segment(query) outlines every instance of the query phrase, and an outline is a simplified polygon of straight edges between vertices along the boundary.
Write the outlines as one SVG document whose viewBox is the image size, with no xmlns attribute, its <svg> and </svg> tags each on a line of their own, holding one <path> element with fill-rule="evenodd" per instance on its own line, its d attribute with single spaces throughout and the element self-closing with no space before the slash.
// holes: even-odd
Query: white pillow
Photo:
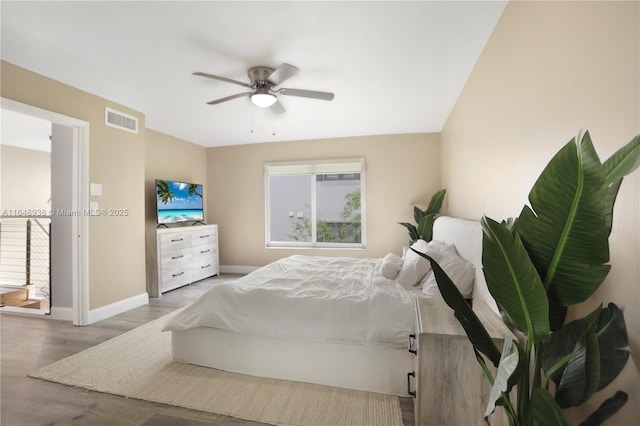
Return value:
<svg viewBox="0 0 640 426">
<path fill-rule="evenodd" d="M 412 287 L 421 282 L 421 281 L 431 268 L 430 262 L 426 259 L 416 253 L 412 250 L 409 250 L 405 253 L 402 265 L 396 280 L 400 284 L 405 287 Z M 418 240 L 410 247 L 423 253 L 426 253 L 428 245 L 426 241 L 422 240 Z"/>
<path fill-rule="evenodd" d="M 381 275 L 386 278 L 391 280 L 395 280 L 401 268 L 403 263 L 403 259 L 399 256 L 394 253 L 388 253 L 383 259 L 381 263 Z"/>
<path fill-rule="evenodd" d="M 474 265 L 461 258 L 456 254 L 444 257 L 440 260 L 436 259 L 437 262 L 457 287 L 462 295 L 466 298 L 470 298 L 472 295 L 475 276 L 475 269 Z M 439 295 L 439 291 L 433 271 L 431 271 L 423 281 L 422 291 L 424 295 L 433 295 L 434 291 Z"/>
<path fill-rule="evenodd" d="M 439 287 L 438 289 L 437 283 L 435 279 L 433 270 L 430 270 L 421 282 L 422 293 L 424 297 L 431 298 L 440 296 Z"/>
<path fill-rule="evenodd" d="M 435 261 L 439 263 L 447 257 L 452 256 L 457 256 L 458 254 L 454 245 L 452 244 L 447 244 L 443 242 L 435 240 L 428 243 L 426 254 L 432 257 Z"/>
</svg>

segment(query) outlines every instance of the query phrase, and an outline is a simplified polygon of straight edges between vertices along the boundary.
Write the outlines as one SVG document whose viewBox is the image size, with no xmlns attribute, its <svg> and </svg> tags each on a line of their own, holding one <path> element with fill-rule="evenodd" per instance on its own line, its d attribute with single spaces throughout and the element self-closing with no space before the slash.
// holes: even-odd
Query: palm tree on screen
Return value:
<svg viewBox="0 0 640 426">
<path fill-rule="evenodd" d="M 198 185 L 196 184 L 189 184 L 187 190 L 187 194 L 188 192 L 189 196 L 194 195 L 198 196 L 201 198 L 202 198 L 202 194 L 201 194 L 197 191 L 198 187 Z"/>
<path fill-rule="evenodd" d="M 163 202 L 163 204 L 166 204 L 174 199 L 174 196 L 171 190 L 167 181 L 165 180 L 156 180 L 156 186 L 157 198 Z"/>
</svg>

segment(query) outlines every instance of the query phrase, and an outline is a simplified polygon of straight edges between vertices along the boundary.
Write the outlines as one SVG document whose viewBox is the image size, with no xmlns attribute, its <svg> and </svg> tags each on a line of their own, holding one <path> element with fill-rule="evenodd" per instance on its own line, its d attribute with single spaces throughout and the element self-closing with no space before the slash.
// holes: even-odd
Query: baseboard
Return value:
<svg viewBox="0 0 640 426">
<path fill-rule="evenodd" d="M 247 274 L 253 272 L 261 267 L 255 266 L 230 265 L 220 265 L 220 273 L 243 274 Z"/>
<path fill-rule="evenodd" d="M 140 306 L 147 305 L 149 302 L 149 297 L 146 292 L 117 302 L 94 309 L 89 311 L 87 324 L 92 324 Z"/>
</svg>

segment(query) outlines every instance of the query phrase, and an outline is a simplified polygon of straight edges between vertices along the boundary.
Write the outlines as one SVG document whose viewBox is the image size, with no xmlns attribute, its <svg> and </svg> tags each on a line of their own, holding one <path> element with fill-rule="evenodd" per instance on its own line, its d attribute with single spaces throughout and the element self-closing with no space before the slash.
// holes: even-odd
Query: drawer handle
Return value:
<svg viewBox="0 0 640 426">
<path fill-rule="evenodd" d="M 178 238 L 180 239 L 172 239 L 171 242 L 176 242 L 183 241 L 183 238 Z"/>
<path fill-rule="evenodd" d="M 204 235 L 201 235 L 200 238 L 207 238 L 211 236 L 208 234 Z"/>
<path fill-rule="evenodd" d="M 203 269 L 211 267 L 211 264 L 208 264 L 204 266 L 201 266 L 201 269 Z"/>
<path fill-rule="evenodd" d="M 201 254 L 206 253 L 210 251 L 209 249 L 205 250 L 201 250 L 200 252 Z"/>
<path fill-rule="evenodd" d="M 184 274 L 184 271 L 176 274 L 172 274 L 172 277 L 176 277 L 180 276 Z"/>
<path fill-rule="evenodd" d="M 172 260 L 179 259 L 185 256 L 183 255 L 179 255 L 177 256 L 172 256 Z"/>
<path fill-rule="evenodd" d="M 415 334 L 411 334 L 409 335 L 408 344 L 408 352 L 413 353 L 411 354 L 417 355 L 417 349 L 414 348 L 413 343 L 415 340 L 416 335 Z"/>
<path fill-rule="evenodd" d="M 414 377 L 415 379 L 415 371 L 413 371 L 407 373 L 407 393 L 415 398 L 416 398 L 417 391 L 411 391 L 411 377 Z"/>
</svg>

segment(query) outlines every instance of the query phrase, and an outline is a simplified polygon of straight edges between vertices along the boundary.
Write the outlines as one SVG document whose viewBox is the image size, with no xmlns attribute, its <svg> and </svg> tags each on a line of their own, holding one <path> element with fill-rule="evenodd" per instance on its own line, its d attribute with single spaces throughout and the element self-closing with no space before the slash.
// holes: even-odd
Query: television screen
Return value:
<svg viewBox="0 0 640 426">
<path fill-rule="evenodd" d="M 157 218 L 158 224 L 169 224 L 181 222 L 196 221 L 204 221 L 202 185 L 184 182 L 156 179 L 157 209 Z"/>
</svg>

